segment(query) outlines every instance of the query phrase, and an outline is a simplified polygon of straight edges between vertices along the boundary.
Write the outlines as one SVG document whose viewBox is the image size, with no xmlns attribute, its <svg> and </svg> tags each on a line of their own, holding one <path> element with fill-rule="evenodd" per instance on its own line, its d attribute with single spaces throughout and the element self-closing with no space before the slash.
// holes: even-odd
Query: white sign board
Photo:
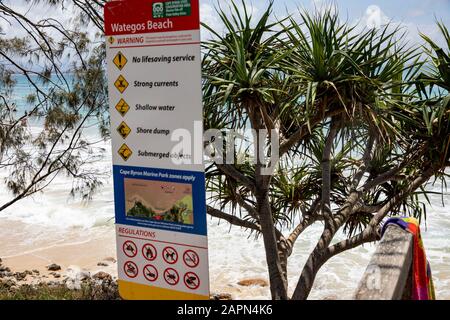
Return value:
<svg viewBox="0 0 450 320">
<path fill-rule="evenodd" d="M 126 299 L 209 299 L 208 255 L 207 246 L 204 166 L 201 160 L 194 161 L 194 150 L 178 150 L 175 135 L 184 132 L 202 134 L 201 56 L 200 51 L 199 6 L 198 0 L 153 1 L 149 0 L 110 1 L 105 7 L 105 25 L 112 134 L 113 165 L 120 295 Z M 196 146 L 193 141 L 192 148 L 202 148 L 202 138 Z"/>
</svg>

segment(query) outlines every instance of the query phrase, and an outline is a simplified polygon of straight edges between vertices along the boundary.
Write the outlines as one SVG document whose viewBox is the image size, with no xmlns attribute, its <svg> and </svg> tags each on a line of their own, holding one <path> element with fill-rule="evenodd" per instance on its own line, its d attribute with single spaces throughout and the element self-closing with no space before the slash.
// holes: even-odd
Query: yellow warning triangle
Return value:
<svg viewBox="0 0 450 320">
<path fill-rule="evenodd" d="M 129 84 L 125 78 L 121 75 L 117 79 L 114 84 L 117 89 L 118 89 L 120 93 L 122 93 L 128 88 Z"/>
<path fill-rule="evenodd" d="M 130 107 L 124 99 L 121 99 L 117 105 L 115 107 L 118 112 L 123 116 L 129 111 Z"/>
<path fill-rule="evenodd" d="M 122 70 L 124 68 L 128 61 L 124 55 L 119 51 L 116 55 L 113 60 L 113 62 L 119 70 Z"/>
<path fill-rule="evenodd" d="M 122 157 L 124 161 L 126 161 L 131 157 L 133 153 L 131 149 L 125 144 L 123 144 L 121 148 L 120 148 L 118 152 L 121 157 Z"/>
<path fill-rule="evenodd" d="M 122 122 L 117 129 L 118 133 L 125 139 L 131 132 L 131 128 L 124 122 Z"/>
</svg>

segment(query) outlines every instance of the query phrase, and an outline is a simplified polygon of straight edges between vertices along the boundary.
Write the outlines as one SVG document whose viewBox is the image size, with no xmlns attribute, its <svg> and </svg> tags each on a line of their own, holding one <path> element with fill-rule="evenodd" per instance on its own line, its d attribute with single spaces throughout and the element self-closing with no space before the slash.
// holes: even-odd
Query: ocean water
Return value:
<svg viewBox="0 0 450 320">
<path fill-rule="evenodd" d="M 74 242 L 87 240 L 95 234 L 114 232 L 113 190 L 111 177 L 106 178 L 104 185 L 91 202 L 85 202 L 69 196 L 71 182 L 61 175 L 42 193 L 32 196 L 17 203 L 0 213 L 0 241 L 6 241 L 11 234 L 15 234 L 15 241 L 2 246 L 1 257 L 8 257 L 26 253 L 31 244 L 35 247 L 47 247 L 64 240 L 70 234 L 70 241 Z M 242 287 L 236 284 L 240 280 L 250 278 L 268 279 L 262 240 L 249 237 L 245 230 L 230 226 L 225 222 L 209 217 L 208 225 L 211 292 L 230 292 L 235 299 L 269 299 L 270 295 L 268 287 Z M 431 195 L 432 206 L 429 206 L 427 224 L 422 226 L 423 239 L 432 268 L 438 299 L 450 299 L 450 197 L 448 191 L 444 197 L 447 207 L 442 207 L 440 195 Z M 369 244 L 344 253 L 333 258 L 322 268 L 317 277 L 309 299 L 350 299 L 375 249 L 375 245 Z M 294 288 L 306 259 L 314 246 L 321 232 L 322 225 L 315 225 L 306 231 L 296 243 L 293 255 L 289 259 L 288 269 L 290 288 Z M 106 148 L 105 156 L 91 167 L 107 174 L 111 172 L 111 150 L 109 142 L 99 142 L 98 146 Z M 18 108 L 26 108 L 25 97 L 32 89 L 19 77 L 15 93 L 17 97 Z M 15 230 L 2 228 L 3 221 L 19 221 L 28 227 Z M 0 183 L 0 204 L 6 203 L 11 196 L 4 186 Z M 427 187 L 435 191 L 440 191 L 441 185 Z M 6 178 L 7 172 L 1 171 L 0 179 Z M 338 239 L 344 236 L 338 235 Z"/>
</svg>

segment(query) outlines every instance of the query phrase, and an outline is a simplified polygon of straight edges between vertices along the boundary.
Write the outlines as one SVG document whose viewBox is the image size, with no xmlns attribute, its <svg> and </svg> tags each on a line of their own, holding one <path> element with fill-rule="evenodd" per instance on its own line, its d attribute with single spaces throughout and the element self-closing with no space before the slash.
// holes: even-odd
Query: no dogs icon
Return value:
<svg viewBox="0 0 450 320">
<path fill-rule="evenodd" d="M 178 260 L 178 254 L 176 250 L 172 247 L 165 247 L 162 252 L 164 261 L 168 263 L 169 264 L 175 264 Z"/>
</svg>

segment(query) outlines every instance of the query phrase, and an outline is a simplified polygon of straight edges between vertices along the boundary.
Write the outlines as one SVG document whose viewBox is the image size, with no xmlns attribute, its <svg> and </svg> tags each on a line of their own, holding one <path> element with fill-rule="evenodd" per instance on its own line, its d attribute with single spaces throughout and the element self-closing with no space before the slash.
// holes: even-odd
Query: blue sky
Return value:
<svg viewBox="0 0 450 320">
<path fill-rule="evenodd" d="M 403 26 L 409 33 L 409 40 L 413 42 L 421 41 L 418 34 L 418 30 L 428 35 L 442 43 L 435 22 L 437 18 L 450 28 L 450 0 L 339 0 L 332 1 L 324 0 L 274 0 L 274 14 L 279 17 L 285 16 L 286 12 L 295 13 L 297 7 L 303 7 L 310 11 L 315 7 L 319 7 L 332 3 L 336 5 L 342 18 L 354 23 L 358 22 L 365 24 L 376 19 L 381 19 L 381 23 L 389 21 Z M 202 19 L 210 24 L 220 27 L 220 23 L 215 14 L 213 7 L 218 3 L 217 0 L 200 0 L 201 4 Z M 245 2 L 253 7 L 256 15 L 263 11 L 269 0 L 256 0 L 250 1 L 246 0 Z M 222 6 L 227 2 L 221 1 Z"/>
<path fill-rule="evenodd" d="M 450 0 L 359 0 L 336 0 L 331 3 L 337 4 L 340 13 L 356 19 L 364 16 L 368 7 L 375 5 L 379 7 L 387 16 L 397 21 L 401 21 L 410 22 L 418 24 L 426 24 L 434 21 L 434 15 L 443 18 L 448 24 L 450 21 Z M 306 8 L 312 8 L 314 5 L 319 6 L 324 3 L 330 3 L 330 1 L 320 0 L 274 0 L 275 13 L 284 13 L 286 7 L 292 11 L 298 6 L 303 6 Z M 261 0 L 245 1 L 262 10 L 268 1 Z M 200 0 L 201 4 L 215 5 L 218 1 L 214 0 Z"/>
<path fill-rule="evenodd" d="M 363 24 L 378 15 L 382 22 L 392 21 L 395 23 L 403 25 L 410 33 L 410 39 L 415 42 L 420 41 L 417 29 L 434 38 L 439 38 L 439 34 L 435 22 L 436 17 L 442 20 L 450 29 L 450 0 L 335 0 L 331 2 L 328 0 L 274 0 L 274 14 L 279 17 L 286 16 L 286 12 L 295 13 L 298 6 L 311 10 L 315 7 L 321 7 L 327 4 L 333 3 L 337 6 L 340 13 L 343 18 L 355 23 L 359 21 Z M 25 14 L 33 20 L 38 20 L 50 15 L 63 23 L 67 22 L 71 17 L 71 3 L 67 1 L 65 13 L 63 10 L 51 10 L 46 6 L 39 4 L 33 6 L 23 0 L 2 0 L 7 5 L 11 5 L 19 11 Z M 213 26 L 221 27 L 220 22 L 213 8 L 218 2 L 223 6 L 228 4 L 230 0 L 200 0 L 201 6 L 202 20 Z M 245 2 L 253 7 L 256 15 L 263 11 L 269 0 L 245 0 Z M 8 25 L 0 18 L 0 26 L 9 31 L 10 34 L 17 30 L 13 25 Z M 242 0 L 235 0 L 239 2 Z"/>
</svg>

